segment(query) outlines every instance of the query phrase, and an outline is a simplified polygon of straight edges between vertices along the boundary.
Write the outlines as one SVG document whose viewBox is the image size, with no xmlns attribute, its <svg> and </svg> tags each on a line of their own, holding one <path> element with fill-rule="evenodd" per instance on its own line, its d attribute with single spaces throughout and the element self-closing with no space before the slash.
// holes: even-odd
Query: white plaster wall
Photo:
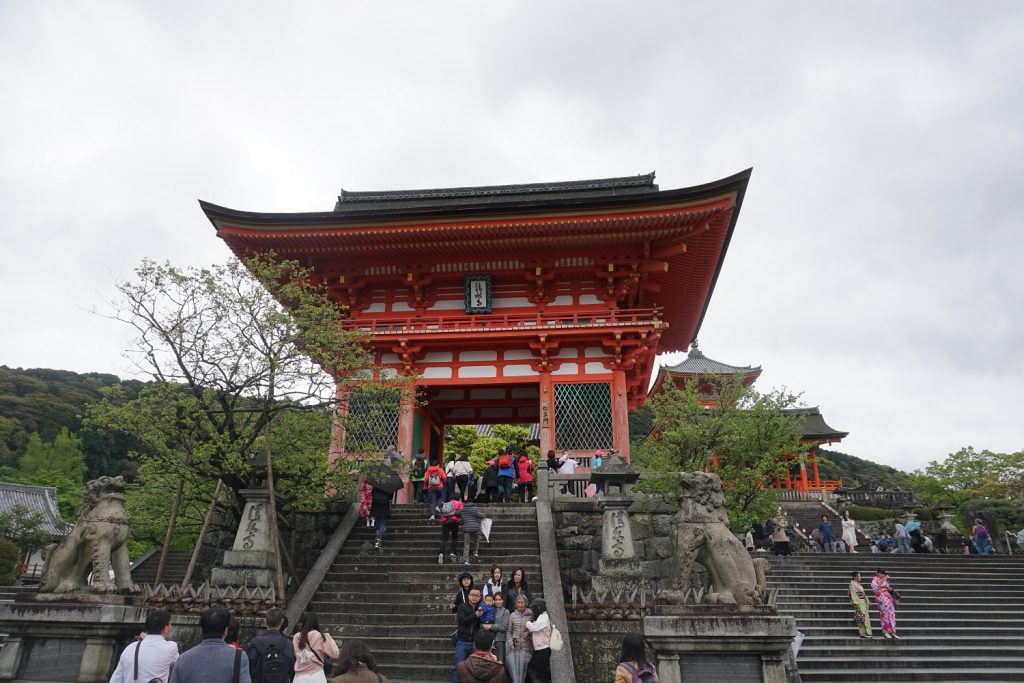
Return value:
<svg viewBox="0 0 1024 683">
<path fill-rule="evenodd" d="M 521 365 L 517 364 L 515 365 L 506 365 L 503 370 L 503 375 L 507 377 L 532 376 L 536 376 L 540 374 L 532 368 L 529 364 Z"/>
<path fill-rule="evenodd" d="M 497 376 L 497 366 L 466 366 L 464 367 L 460 367 L 458 376 L 461 378 L 472 378 L 493 377 Z"/>
<path fill-rule="evenodd" d="M 459 358 L 460 362 L 489 361 L 497 361 L 497 351 L 465 351 L 460 353 Z"/>
<path fill-rule="evenodd" d="M 576 363 L 563 363 L 559 368 L 552 373 L 552 375 L 579 374 L 579 365 Z"/>
<path fill-rule="evenodd" d="M 428 367 L 423 369 L 422 376 L 424 378 L 452 378 L 452 368 L 448 367 Z"/>
</svg>

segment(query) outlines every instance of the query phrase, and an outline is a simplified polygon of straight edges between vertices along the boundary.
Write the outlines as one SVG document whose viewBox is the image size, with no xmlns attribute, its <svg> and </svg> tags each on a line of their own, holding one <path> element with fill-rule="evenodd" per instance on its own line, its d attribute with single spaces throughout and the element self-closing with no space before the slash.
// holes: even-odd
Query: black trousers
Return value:
<svg viewBox="0 0 1024 683">
<path fill-rule="evenodd" d="M 439 553 L 444 555 L 449 538 L 451 542 L 449 553 L 455 555 L 457 538 L 460 526 L 458 522 L 447 522 L 441 525 L 441 532 Z"/>
<path fill-rule="evenodd" d="M 526 672 L 526 679 L 527 683 L 551 683 L 550 664 L 550 656 L 551 652 L 550 648 L 545 648 L 540 650 L 536 650 L 530 660 Z"/>
</svg>

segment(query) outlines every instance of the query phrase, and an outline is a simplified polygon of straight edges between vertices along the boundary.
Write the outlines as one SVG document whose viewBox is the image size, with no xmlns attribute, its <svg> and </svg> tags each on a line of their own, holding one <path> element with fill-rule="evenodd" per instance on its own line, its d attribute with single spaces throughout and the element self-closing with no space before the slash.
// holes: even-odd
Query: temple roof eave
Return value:
<svg viewBox="0 0 1024 683">
<path fill-rule="evenodd" d="M 505 199 L 492 197 L 476 202 L 433 202 L 408 206 L 384 206 L 370 202 L 364 209 L 362 203 L 357 201 L 343 211 L 280 213 L 241 211 L 199 200 L 200 206 L 216 229 L 220 220 L 243 224 L 252 229 L 300 229 L 315 226 L 343 227 L 347 225 L 383 221 L 417 221 L 443 217 L 475 217 L 483 215 L 518 214 L 548 210 L 592 210 L 650 206 L 674 202 L 700 201 L 721 194 L 739 193 L 737 204 L 741 201 L 753 169 L 747 169 L 732 176 L 700 185 L 670 190 L 645 192 L 624 192 L 594 195 L 588 194 L 572 197 L 559 194 L 512 195 Z"/>
</svg>

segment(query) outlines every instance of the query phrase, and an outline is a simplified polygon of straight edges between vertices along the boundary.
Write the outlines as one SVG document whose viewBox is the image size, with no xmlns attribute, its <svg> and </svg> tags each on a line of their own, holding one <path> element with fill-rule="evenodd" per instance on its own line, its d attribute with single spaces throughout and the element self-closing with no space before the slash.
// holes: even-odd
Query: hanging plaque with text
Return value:
<svg viewBox="0 0 1024 683">
<path fill-rule="evenodd" d="M 470 314 L 492 313 L 492 280 L 490 274 L 484 275 L 464 275 L 464 305 L 465 313 Z"/>
</svg>

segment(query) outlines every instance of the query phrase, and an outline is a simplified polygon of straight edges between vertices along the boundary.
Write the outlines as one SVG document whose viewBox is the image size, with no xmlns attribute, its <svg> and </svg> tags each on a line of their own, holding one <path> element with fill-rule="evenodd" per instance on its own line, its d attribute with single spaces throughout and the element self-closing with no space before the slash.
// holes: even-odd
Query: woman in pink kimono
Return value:
<svg viewBox="0 0 1024 683">
<path fill-rule="evenodd" d="M 884 637 L 888 639 L 897 639 L 901 638 L 896 634 L 895 600 L 891 592 L 888 575 L 884 569 L 878 569 L 871 585 L 878 608 Z"/>
</svg>

